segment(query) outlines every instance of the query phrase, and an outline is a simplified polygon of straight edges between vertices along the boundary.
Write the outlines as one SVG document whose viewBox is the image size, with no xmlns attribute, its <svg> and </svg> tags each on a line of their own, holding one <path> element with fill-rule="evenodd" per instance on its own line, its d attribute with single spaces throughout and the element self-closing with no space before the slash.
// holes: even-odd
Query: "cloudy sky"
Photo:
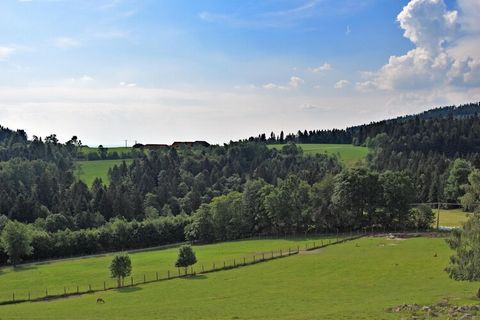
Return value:
<svg viewBox="0 0 480 320">
<path fill-rule="evenodd" d="M 0 124 L 14 129 L 23 128 L 31 135 L 45 136 L 54 132 L 64 141 L 77 134 L 86 145 L 121 145 L 125 139 L 147 143 L 170 143 L 176 140 L 203 140 L 220 143 L 272 131 L 295 132 L 299 129 L 339 128 L 419 111 L 432 107 L 480 100 L 480 1 L 476 0 L 215 0 L 0 0 Z"/>
</svg>

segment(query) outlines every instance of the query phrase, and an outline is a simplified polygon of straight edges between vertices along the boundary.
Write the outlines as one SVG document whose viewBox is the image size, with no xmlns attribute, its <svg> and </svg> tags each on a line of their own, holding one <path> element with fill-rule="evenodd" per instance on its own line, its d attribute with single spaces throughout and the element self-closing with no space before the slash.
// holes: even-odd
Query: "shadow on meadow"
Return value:
<svg viewBox="0 0 480 320">
<path fill-rule="evenodd" d="M 180 279 L 189 280 L 205 280 L 209 278 L 207 276 L 202 274 L 203 275 L 197 275 L 193 276 L 183 277 Z"/>
<path fill-rule="evenodd" d="M 126 287 L 122 288 L 114 289 L 115 292 L 122 293 L 129 293 L 136 292 L 142 290 L 142 288 L 138 286 L 134 286 L 132 287 Z"/>
</svg>

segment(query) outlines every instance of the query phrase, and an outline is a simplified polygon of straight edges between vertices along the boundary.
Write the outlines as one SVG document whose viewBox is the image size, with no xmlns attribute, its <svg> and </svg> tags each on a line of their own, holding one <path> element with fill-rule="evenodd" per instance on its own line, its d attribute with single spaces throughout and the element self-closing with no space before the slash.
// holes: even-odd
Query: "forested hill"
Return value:
<svg viewBox="0 0 480 320">
<path fill-rule="evenodd" d="M 25 233 L 34 250 L 30 258 L 39 259 L 145 247 L 189 240 L 206 242 L 244 238 L 256 234 L 279 234 L 372 229 L 429 228 L 432 216 L 429 206 L 419 210 L 411 208 L 411 203 L 444 201 L 455 202 L 467 200 L 472 204 L 478 202 L 477 187 L 464 188 L 470 181 L 469 175 L 480 175 L 480 120 L 475 110 L 480 108 L 479 103 L 455 108 L 441 108 L 419 115 L 378 122 L 343 130 L 300 132 L 296 135 L 267 139 L 264 135 L 252 141 L 232 142 L 223 146 L 189 146 L 144 150 L 134 153 L 131 162 L 114 166 L 109 172 L 109 184 L 97 178 L 90 188 L 72 173 L 82 142 L 75 136 L 64 144 L 53 134 L 44 138 L 33 136 L 30 140 L 24 131 L 0 128 L 0 231 Z M 278 149 L 266 147 L 267 142 L 291 142 L 354 143 L 367 145 L 370 150 L 365 164 L 346 169 L 333 154 L 305 155 L 300 147 L 290 143 Z M 8 261 L 6 252 L 0 251 L 0 263 Z"/>
<path fill-rule="evenodd" d="M 480 116 L 480 102 L 456 106 L 448 106 L 432 109 L 418 114 L 405 116 L 377 122 L 340 129 L 318 130 L 299 130 L 296 134 L 290 133 L 285 135 L 283 131 L 278 135 L 272 132 L 269 137 L 265 134 L 261 134 L 257 137 L 250 137 L 248 141 L 257 141 L 271 143 L 286 143 L 290 142 L 301 143 L 327 143 L 350 144 L 362 145 L 366 143 L 367 138 L 374 138 L 377 134 L 385 133 L 393 138 L 397 138 L 401 135 L 413 137 L 416 135 L 422 135 L 427 132 L 428 136 L 432 137 L 441 130 L 441 136 L 437 136 L 433 139 L 439 140 L 452 139 L 465 141 L 470 139 L 468 131 L 478 120 Z M 462 153 L 471 152 L 471 150 L 464 150 L 464 145 L 451 149 L 452 144 L 448 146 L 443 145 L 443 150 L 437 149 L 430 142 L 426 147 L 430 151 L 433 147 L 436 151 L 443 152 L 458 152 Z M 415 141 L 415 145 L 418 145 L 418 141 Z M 443 131 L 447 128 L 447 132 Z"/>
</svg>

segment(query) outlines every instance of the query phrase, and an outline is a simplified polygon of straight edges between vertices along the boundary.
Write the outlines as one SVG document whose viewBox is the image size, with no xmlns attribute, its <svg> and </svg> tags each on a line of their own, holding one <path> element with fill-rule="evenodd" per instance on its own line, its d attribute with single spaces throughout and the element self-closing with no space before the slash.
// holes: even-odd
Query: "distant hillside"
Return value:
<svg viewBox="0 0 480 320">
<path fill-rule="evenodd" d="M 367 138 L 372 138 L 381 133 L 386 133 L 390 135 L 394 132 L 398 132 L 400 127 L 405 127 L 405 124 L 413 123 L 421 120 L 425 121 L 430 120 L 439 120 L 444 119 L 448 121 L 453 120 L 464 120 L 470 118 L 476 118 L 480 117 L 480 102 L 476 102 L 458 106 L 448 106 L 431 109 L 418 114 L 404 116 L 361 125 L 354 126 L 343 129 L 315 130 L 300 130 L 296 133 L 290 133 L 285 135 L 283 131 L 277 135 L 272 132 L 268 138 L 266 134 L 261 134 L 257 137 L 250 137 L 248 141 L 256 141 L 265 142 L 269 144 L 279 143 L 281 144 L 291 142 L 306 144 L 308 143 L 329 144 L 353 144 L 360 145 L 365 144 Z M 412 134 L 416 134 L 420 132 L 409 132 Z"/>
</svg>

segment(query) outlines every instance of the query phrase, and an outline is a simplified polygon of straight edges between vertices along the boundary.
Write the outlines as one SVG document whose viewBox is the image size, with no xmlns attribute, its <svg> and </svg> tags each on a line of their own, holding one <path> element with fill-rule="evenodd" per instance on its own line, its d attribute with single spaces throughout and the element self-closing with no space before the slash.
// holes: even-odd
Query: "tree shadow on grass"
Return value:
<svg viewBox="0 0 480 320">
<path fill-rule="evenodd" d="M 114 289 L 115 292 L 122 293 L 129 293 L 136 292 L 142 290 L 142 288 L 138 286 L 135 286 L 131 287 L 127 287 Z"/>
<path fill-rule="evenodd" d="M 12 271 L 16 272 L 20 272 L 32 270 L 37 269 L 37 266 L 33 265 L 21 266 L 22 265 L 12 268 Z"/>
<path fill-rule="evenodd" d="M 192 276 L 182 277 L 182 279 L 189 280 L 205 280 L 209 278 L 205 275 L 194 275 L 196 276 Z"/>
</svg>

